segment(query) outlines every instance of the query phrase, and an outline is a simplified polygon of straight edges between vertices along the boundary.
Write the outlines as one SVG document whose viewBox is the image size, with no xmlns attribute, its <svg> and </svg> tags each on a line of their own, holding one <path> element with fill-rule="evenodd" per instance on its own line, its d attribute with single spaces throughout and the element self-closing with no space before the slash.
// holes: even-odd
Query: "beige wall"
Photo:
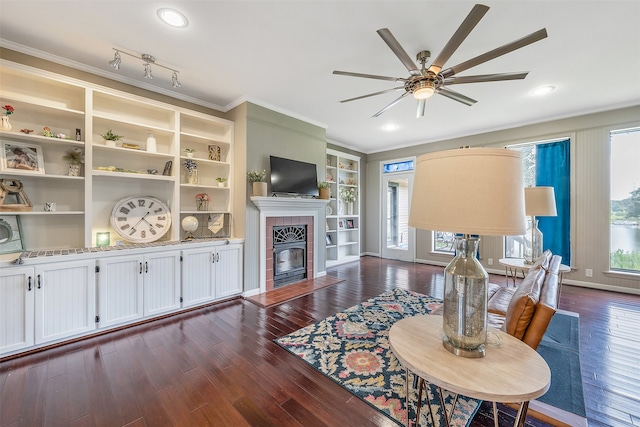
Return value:
<svg viewBox="0 0 640 427">
<path fill-rule="evenodd" d="M 379 255 L 380 225 L 380 161 L 420 155 L 429 152 L 466 146 L 503 146 L 515 143 L 537 141 L 560 137 L 571 137 L 571 166 L 572 188 L 571 204 L 572 218 L 572 273 L 565 275 L 565 283 L 640 294 L 640 277 L 609 272 L 609 174 L 609 130 L 622 129 L 640 125 L 640 106 L 591 114 L 472 136 L 377 153 L 367 155 L 367 232 L 365 253 Z M 497 262 L 503 255 L 502 237 L 483 237 L 481 244 L 482 263 L 488 271 L 503 273 Z M 416 240 L 416 257 L 418 261 L 443 265 L 450 261 L 451 256 L 431 253 L 431 233 L 418 229 Z M 585 277 L 585 269 L 593 269 L 593 278 Z M 487 262 L 490 257 L 494 260 L 493 266 L 489 266 Z"/>
</svg>

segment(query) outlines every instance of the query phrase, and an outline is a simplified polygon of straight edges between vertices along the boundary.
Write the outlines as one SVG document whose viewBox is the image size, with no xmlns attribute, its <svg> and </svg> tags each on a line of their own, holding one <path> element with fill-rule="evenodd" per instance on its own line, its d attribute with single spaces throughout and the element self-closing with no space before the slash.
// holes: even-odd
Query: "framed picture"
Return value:
<svg viewBox="0 0 640 427">
<path fill-rule="evenodd" d="M 19 216 L 15 215 L 0 215 L 0 254 L 20 252 L 24 251 L 24 245 L 20 220 Z"/>
<path fill-rule="evenodd" d="M 42 146 L 25 143 L 2 141 L 2 156 L 1 169 L 8 172 L 13 171 L 17 171 L 38 174 L 45 174 Z"/>
<path fill-rule="evenodd" d="M 326 237 L 326 245 L 328 246 L 333 245 L 332 239 L 330 235 L 327 234 Z"/>
<path fill-rule="evenodd" d="M 346 220 L 342 219 L 338 222 L 339 229 L 345 229 L 346 227 Z"/>
<path fill-rule="evenodd" d="M 348 229 L 352 229 L 355 228 L 354 224 L 354 220 L 350 219 L 348 219 L 347 221 L 346 219 L 346 224 Z"/>
</svg>

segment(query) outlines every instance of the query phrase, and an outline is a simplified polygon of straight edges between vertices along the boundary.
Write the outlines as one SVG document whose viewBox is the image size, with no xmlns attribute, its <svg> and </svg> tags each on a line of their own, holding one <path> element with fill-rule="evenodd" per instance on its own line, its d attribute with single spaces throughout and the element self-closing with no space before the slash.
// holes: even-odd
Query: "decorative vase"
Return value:
<svg viewBox="0 0 640 427">
<path fill-rule="evenodd" d="M 196 199 L 196 210 L 199 211 L 208 211 L 208 200 Z"/>
<path fill-rule="evenodd" d="M 148 136 L 146 142 L 146 151 L 155 153 L 156 151 L 156 140 L 153 134 L 154 133 L 148 133 Z"/>
<path fill-rule="evenodd" d="M 479 239 L 471 238 L 456 238 L 456 255 L 444 270 L 445 276 L 445 282 L 443 306 L 443 330 L 444 334 L 443 343 L 445 348 L 458 356 L 474 358 L 484 356 L 484 344 L 486 340 L 487 306 L 487 289 L 488 275 L 477 259 L 477 252 Z"/>
<path fill-rule="evenodd" d="M 253 196 L 258 197 L 266 197 L 267 195 L 267 183 L 265 182 L 254 182 L 253 185 Z"/>
<path fill-rule="evenodd" d="M 73 176 L 75 177 L 80 176 L 80 166 L 82 165 L 76 164 L 71 164 L 69 165 L 68 176 Z"/>
<path fill-rule="evenodd" d="M 187 171 L 187 183 L 190 184 L 198 184 L 199 182 L 198 170 L 196 169 L 192 169 Z"/>
<path fill-rule="evenodd" d="M 537 259 L 542 255 L 543 239 L 542 233 L 538 227 L 538 220 L 533 219 L 528 222 L 528 227 L 524 236 L 525 256 L 525 264 L 534 264 Z"/>
<path fill-rule="evenodd" d="M 319 191 L 319 198 L 322 199 L 330 199 L 331 193 L 331 189 L 329 188 L 320 188 Z"/>
<path fill-rule="evenodd" d="M 3 114 L 0 128 L 3 130 L 7 130 L 7 131 L 12 129 L 12 127 L 9 121 L 9 117 L 6 115 L 4 115 Z"/>
<path fill-rule="evenodd" d="M 108 147 L 116 147 L 116 141 L 112 140 L 105 140 L 105 145 Z"/>
<path fill-rule="evenodd" d="M 225 187 L 225 182 L 218 182 L 218 187 Z"/>
<path fill-rule="evenodd" d="M 194 153 L 192 152 L 186 152 L 186 157 L 189 158 L 194 158 Z"/>
<path fill-rule="evenodd" d="M 353 202 L 347 202 L 347 215 L 353 215 Z"/>
</svg>

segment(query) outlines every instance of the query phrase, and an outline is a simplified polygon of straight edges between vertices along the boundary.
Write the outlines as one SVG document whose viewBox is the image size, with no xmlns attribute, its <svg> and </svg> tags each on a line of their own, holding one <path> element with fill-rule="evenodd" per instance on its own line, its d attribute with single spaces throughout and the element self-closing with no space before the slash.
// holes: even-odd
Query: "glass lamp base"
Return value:
<svg viewBox="0 0 640 427">
<path fill-rule="evenodd" d="M 457 356 L 468 358 L 481 358 L 485 356 L 485 349 L 484 345 L 480 345 L 480 346 L 474 349 L 467 349 L 455 347 L 446 337 L 443 337 L 443 345 L 445 349 Z"/>
</svg>

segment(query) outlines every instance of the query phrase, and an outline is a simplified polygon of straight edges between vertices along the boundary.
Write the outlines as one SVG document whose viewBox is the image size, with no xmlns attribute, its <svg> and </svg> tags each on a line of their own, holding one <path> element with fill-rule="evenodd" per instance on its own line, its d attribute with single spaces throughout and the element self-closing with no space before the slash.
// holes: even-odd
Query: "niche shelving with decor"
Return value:
<svg viewBox="0 0 640 427">
<path fill-rule="evenodd" d="M 172 217 L 171 229 L 161 240 L 179 240 L 184 235 L 180 225 L 182 217 L 196 212 L 195 194 L 207 193 L 210 197 L 207 213 L 231 214 L 233 153 L 233 122 L 220 118 L 5 60 L 0 60 L 0 103 L 14 107 L 15 111 L 9 118 L 13 129 L 0 131 L 0 143 L 32 147 L 42 156 L 39 166 L 44 172 L 7 168 L 5 161 L 0 169 L 0 179 L 19 180 L 34 207 L 31 211 L 0 211 L 0 215 L 20 216 L 25 251 L 94 247 L 96 232 L 110 232 L 112 246 L 120 239 L 112 229 L 110 222 L 111 211 L 119 199 L 133 195 L 153 196 L 168 204 Z M 195 148 L 199 172 L 199 183 L 189 185 L 185 180 L 183 162 L 187 159 L 184 148 Z M 71 149 L 79 149 L 85 159 L 78 176 L 69 176 L 69 163 L 61 158 Z M 109 130 L 123 137 L 113 146 L 108 146 L 102 136 Z M 4 254 L 0 253 L 0 261 L 14 259 L 18 254 Z M 55 211 L 45 212 L 44 204 L 56 203 Z M 43 136 L 44 127 L 49 127 L 54 137 Z M 210 161 L 209 146 L 217 146 L 219 151 L 215 147 Z M 222 187 L 215 178 L 227 179 Z M 22 129 L 34 131 L 25 134 Z M 76 141 L 76 129 L 80 137 Z"/>
<path fill-rule="evenodd" d="M 327 149 L 326 181 L 330 182 L 331 196 L 329 207 L 332 213 L 327 215 L 327 222 L 328 226 L 327 235 L 331 237 L 333 245 L 327 247 L 326 259 L 328 266 L 335 265 L 356 260 L 360 258 L 360 236 L 359 225 L 360 221 L 359 208 L 360 182 L 360 158 L 349 154 L 334 150 Z M 350 203 L 344 200 L 348 193 L 354 194 L 355 200 Z"/>
</svg>

